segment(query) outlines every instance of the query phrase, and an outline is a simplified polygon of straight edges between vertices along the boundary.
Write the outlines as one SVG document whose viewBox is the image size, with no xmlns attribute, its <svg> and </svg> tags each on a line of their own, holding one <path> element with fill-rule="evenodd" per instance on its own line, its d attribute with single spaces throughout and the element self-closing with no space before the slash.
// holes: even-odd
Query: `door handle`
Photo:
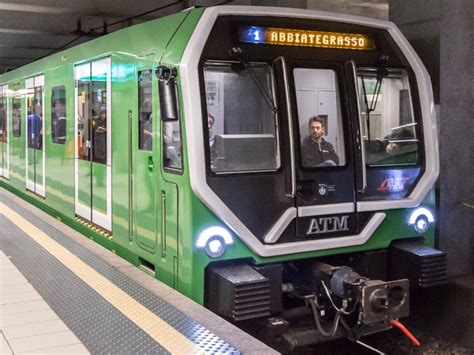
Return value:
<svg viewBox="0 0 474 355">
<path fill-rule="evenodd" d="M 161 210 L 162 214 L 161 216 L 162 220 L 161 241 L 161 256 L 162 258 L 166 257 L 166 232 L 167 234 L 166 227 L 166 195 L 165 191 L 161 190 Z"/>
<path fill-rule="evenodd" d="M 154 167 L 153 157 L 151 156 L 149 156 L 148 159 L 147 169 L 149 174 L 153 173 Z"/>
</svg>

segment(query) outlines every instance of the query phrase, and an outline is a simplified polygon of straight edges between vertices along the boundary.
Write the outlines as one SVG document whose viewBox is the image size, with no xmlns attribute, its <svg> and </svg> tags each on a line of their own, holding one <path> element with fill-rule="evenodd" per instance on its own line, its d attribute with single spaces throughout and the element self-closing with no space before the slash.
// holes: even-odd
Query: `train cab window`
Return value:
<svg viewBox="0 0 474 355">
<path fill-rule="evenodd" d="M 35 86 L 37 87 L 27 89 L 27 99 L 28 141 L 28 147 L 38 150 L 42 150 L 43 142 L 42 138 L 43 132 L 42 133 L 43 109 L 43 86 Z"/>
<path fill-rule="evenodd" d="M 65 86 L 58 86 L 52 88 L 51 101 L 51 137 L 53 143 L 61 144 L 65 144 L 66 138 L 66 121 L 67 123 L 66 114 L 66 91 Z"/>
<path fill-rule="evenodd" d="M 140 150 L 152 151 L 153 136 L 152 115 L 152 70 L 145 70 L 138 73 L 139 118 L 138 125 L 139 131 L 138 142 Z"/>
<path fill-rule="evenodd" d="M 417 123 L 415 122 L 407 72 L 403 70 L 388 69 L 388 75 L 378 80 L 376 69 L 358 69 L 358 82 L 359 104 L 363 123 L 362 128 L 364 139 L 367 164 L 374 166 L 381 165 L 407 165 L 416 164 L 419 160 L 419 142 L 417 138 Z"/>
<path fill-rule="evenodd" d="M 306 68 L 295 68 L 293 72 L 294 76 L 298 115 L 298 126 L 300 134 L 301 162 L 304 168 L 335 167 L 345 165 L 344 139 L 337 84 L 337 79 L 335 70 Z"/>
<path fill-rule="evenodd" d="M 274 95 L 272 71 L 270 65 L 258 63 L 243 64 L 239 63 L 205 63 L 204 72 L 207 108 L 207 126 L 204 131 L 206 149 L 209 153 L 209 162 L 211 171 L 218 173 L 236 173 L 270 171 L 276 171 L 280 166 L 280 161 L 277 120 Z"/>
<path fill-rule="evenodd" d="M 22 102 L 21 97 L 17 96 L 14 96 L 12 102 L 12 132 L 14 137 L 21 137 L 21 110 Z"/>
</svg>

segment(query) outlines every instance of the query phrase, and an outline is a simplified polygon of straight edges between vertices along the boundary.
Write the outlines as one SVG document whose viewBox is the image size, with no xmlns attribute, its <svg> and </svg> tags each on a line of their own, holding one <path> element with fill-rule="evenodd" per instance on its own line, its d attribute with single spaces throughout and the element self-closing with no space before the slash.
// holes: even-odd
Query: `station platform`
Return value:
<svg viewBox="0 0 474 355">
<path fill-rule="evenodd" d="M 276 354 L 275 351 L 193 301 L 180 294 L 74 230 L 0 187 L 0 354 L 40 353 L 85 354 L 191 354 L 195 353 Z"/>
</svg>

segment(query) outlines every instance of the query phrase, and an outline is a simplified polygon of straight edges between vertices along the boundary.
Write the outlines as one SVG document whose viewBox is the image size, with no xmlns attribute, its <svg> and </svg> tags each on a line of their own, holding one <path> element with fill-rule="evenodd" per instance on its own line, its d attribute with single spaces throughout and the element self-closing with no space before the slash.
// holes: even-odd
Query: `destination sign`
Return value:
<svg viewBox="0 0 474 355">
<path fill-rule="evenodd" d="M 239 30 L 239 41 L 246 43 L 280 45 L 292 46 L 313 47 L 360 50 L 371 50 L 375 49 L 374 39 L 368 35 L 358 34 L 330 32 L 293 29 L 276 28 L 253 26 L 242 26 Z"/>
</svg>

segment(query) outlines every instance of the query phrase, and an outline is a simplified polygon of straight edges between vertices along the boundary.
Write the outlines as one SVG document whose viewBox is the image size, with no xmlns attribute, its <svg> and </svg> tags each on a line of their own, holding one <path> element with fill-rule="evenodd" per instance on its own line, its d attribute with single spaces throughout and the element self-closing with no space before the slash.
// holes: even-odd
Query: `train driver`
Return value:
<svg viewBox="0 0 474 355">
<path fill-rule="evenodd" d="M 302 152 L 302 162 L 304 167 L 310 167 L 337 166 L 339 163 L 339 159 L 331 143 L 327 142 L 323 137 L 325 132 L 324 120 L 319 116 L 313 116 L 309 118 L 308 127 L 309 135 L 304 138 L 301 148 Z"/>
</svg>

